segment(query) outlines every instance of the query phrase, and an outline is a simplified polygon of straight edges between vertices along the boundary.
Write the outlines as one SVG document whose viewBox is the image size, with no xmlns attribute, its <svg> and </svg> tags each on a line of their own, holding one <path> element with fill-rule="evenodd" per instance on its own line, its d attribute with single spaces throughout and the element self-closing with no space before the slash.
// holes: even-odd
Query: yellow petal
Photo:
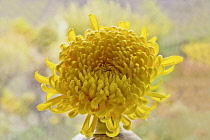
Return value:
<svg viewBox="0 0 210 140">
<path fill-rule="evenodd" d="M 95 115 L 94 115 L 91 126 L 90 127 L 87 131 L 87 135 L 86 135 L 89 139 L 91 137 L 96 127 L 98 121 L 98 117 Z"/>
<path fill-rule="evenodd" d="M 93 14 L 90 14 L 89 16 L 92 27 L 93 30 L 98 31 L 99 30 L 98 23 L 97 19 L 96 18 Z"/>
<path fill-rule="evenodd" d="M 149 96 L 159 98 L 166 98 L 167 96 L 159 94 L 160 93 L 150 92 L 149 92 L 144 95 Z"/>
<path fill-rule="evenodd" d="M 147 104 L 149 100 L 149 99 L 143 96 L 141 96 L 140 99 L 141 100 L 145 103 L 143 104 Z"/>
<path fill-rule="evenodd" d="M 146 116 L 140 116 L 139 118 L 144 120 L 148 118 L 148 115 L 144 115 Z"/>
<path fill-rule="evenodd" d="M 47 86 L 44 84 L 42 84 L 41 87 L 41 89 L 45 92 L 57 93 L 57 91 L 53 88 L 51 88 Z"/>
<path fill-rule="evenodd" d="M 126 21 L 125 23 L 128 30 L 130 30 L 130 22 Z"/>
<path fill-rule="evenodd" d="M 163 71 L 164 73 L 165 68 L 166 67 L 162 66 L 158 68 L 157 75 L 158 76 L 162 75 Z"/>
<path fill-rule="evenodd" d="M 154 43 L 156 42 L 158 38 L 156 36 L 152 38 L 148 41 L 150 41 Z"/>
<path fill-rule="evenodd" d="M 43 103 L 38 105 L 37 108 L 38 111 L 42 111 L 48 109 L 50 106 L 51 104 L 53 106 L 59 103 L 59 101 L 60 103 L 62 99 L 67 98 L 63 95 L 61 96 L 59 96 L 49 100 Z"/>
<path fill-rule="evenodd" d="M 110 119 L 106 121 L 106 126 L 109 131 L 114 131 L 115 127 L 114 129 L 114 125 L 112 119 L 110 117 Z"/>
<path fill-rule="evenodd" d="M 41 76 L 39 73 L 38 75 L 38 71 L 36 71 L 35 74 L 35 78 L 39 83 L 48 84 L 49 86 L 49 78 L 47 77 Z"/>
<path fill-rule="evenodd" d="M 103 31 L 104 27 L 105 26 L 99 26 L 99 30 L 101 30 L 102 29 Z"/>
<path fill-rule="evenodd" d="M 127 114 L 130 114 L 134 112 L 135 112 L 135 111 L 137 107 L 137 105 L 133 106 L 130 108 L 131 107 L 127 108 L 127 110 L 123 113 Z"/>
<path fill-rule="evenodd" d="M 48 101 L 52 96 L 56 94 L 57 93 L 53 93 L 49 92 L 51 93 L 47 93 L 46 97 L 46 101 Z"/>
<path fill-rule="evenodd" d="M 157 55 L 159 52 L 159 45 L 156 43 L 155 43 L 151 46 L 153 47 L 155 52 L 154 51 L 154 55 Z"/>
<path fill-rule="evenodd" d="M 141 114 L 146 114 L 148 110 L 148 109 L 142 107 L 141 109 L 141 107 L 137 107 L 137 110 L 135 110 L 139 112 L 139 114 L 143 115 Z M 142 108 L 143 108 L 143 109 L 142 110 Z"/>
<path fill-rule="evenodd" d="M 95 113 L 103 122 L 105 122 L 103 121 L 108 119 L 104 118 L 107 112 L 107 110 L 106 109 L 102 109 L 98 111 Z"/>
<path fill-rule="evenodd" d="M 151 97 L 152 99 L 158 102 L 162 102 L 163 98 L 155 97 Z M 170 95 L 169 93 L 167 96 L 164 97 L 166 98 L 170 97 Z"/>
<path fill-rule="evenodd" d="M 147 38 L 147 32 L 146 27 L 142 27 L 141 36 L 145 38 L 146 40 Z"/>
<path fill-rule="evenodd" d="M 131 121 L 127 118 L 124 116 L 122 116 L 122 122 L 124 125 L 123 124 L 124 129 L 129 130 L 131 129 Z"/>
<path fill-rule="evenodd" d="M 130 28 L 130 22 L 124 22 L 120 21 L 118 24 L 118 26 L 124 29 L 125 29 L 129 30 Z"/>
<path fill-rule="evenodd" d="M 53 88 L 55 88 L 55 80 L 54 75 L 53 75 L 49 77 L 49 85 Z"/>
<path fill-rule="evenodd" d="M 119 134 L 120 130 L 120 126 L 118 125 L 115 130 L 110 132 L 106 132 L 106 135 L 110 137 L 115 137 Z"/>
<path fill-rule="evenodd" d="M 61 43 L 60 48 L 62 51 L 65 47 L 66 49 L 66 44 L 62 44 Z"/>
<path fill-rule="evenodd" d="M 71 110 L 68 114 L 70 118 L 74 118 L 78 113 L 78 109 L 76 108 L 75 108 Z"/>
<path fill-rule="evenodd" d="M 153 68 L 152 73 L 150 76 L 151 77 L 150 80 L 151 82 L 155 80 L 157 78 L 158 74 L 158 70 L 159 69 Z"/>
<path fill-rule="evenodd" d="M 183 61 L 183 57 L 179 56 L 169 56 L 171 57 L 163 58 L 162 64 L 161 62 L 161 65 L 165 66 L 178 64 L 179 63 Z"/>
<path fill-rule="evenodd" d="M 158 102 L 162 102 L 163 98 L 159 98 L 151 97 L 152 99 Z"/>
<path fill-rule="evenodd" d="M 53 63 L 49 61 L 48 62 L 48 58 L 45 58 L 46 65 L 51 69 L 54 69 L 56 66 L 57 65 Z"/>
<path fill-rule="evenodd" d="M 41 104 L 40 103 L 37 107 L 37 110 L 40 111 L 42 111 L 48 109 L 52 103 L 53 102 L 48 102 L 47 104 L 46 102 Z"/>
<path fill-rule="evenodd" d="M 106 117 L 100 118 L 100 121 L 103 123 L 105 123 L 112 117 L 108 116 L 110 117 Z"/>
<path fill-rule="evenodd" d="M 91 116 L 92 115 L 88 114 L 83 124 L 83 126 L 80 132 L 81 134 L 86 135 L 87 131 L 89 128 L 89 124 Z"/>
<path fill-rule="evenodd" d="M 160 74 L 162 75 L 166 75 L 170 73 L 174 70 L 175 66 L 174 65 L 169 68 L 163 71 L 164 72 Z"/>
<path fill-rule="evenodd" d="M 94 109 L 98 109 L 99 105 L 99 103 L 101 100 L 101 98 L 99 97 L 94 98 L 91 102 L 91 108 Z"/>
<path fill-rule="evenodd" d="M 162 79 L 160 79 L 160 82 L 156 85 L 150 88 L 150 91 L 153 91 L 159 88 L 162 83 Z"/>
<path fill-rule="evenodd" d="M 135 113 L 135 114 L 138 118 L 145 119 L 147 118 L 149 113 L 150 113 L 150 110 L 145 108 L 143 109 L 139 107 L 138 107 Z M 145 109 L 145 110 L 144 111 L 144 109 Z"/>
<path fill-rule="evenodd" d="M 64 113 L 68 111 L 73 109 L 73 107 L 69 106 L 68 106 L 61 110 L 56 109 L 58 108 L 53 108 L 51 105 L 49 108 L 51 112 L 56 113 L 54 114 L 59 114 Z"/>
<path fill-rule="evenodd" d="M 150 111 L 154 110 L 156 107 L 157 106 L 157 102 L 154 101 L 152 107 L 150 107 Z"/>
<path fill-rule="evenodd" d="M 136 115 L 133 113 L 131 114 L 127 114 L 127 117 L 132 120 L 135 120 L 136 119 Z"/>
<path fill-rule="evenodd" d="M 85 38 L 81 35 L 76 36 L 81 39 L 83 39 Z"/>
<path fill-rule="evenodd" d="M 61 82 L 58 80 L 56 80 L 55 83 L 55 89 L 56 89 L 58 93 L 63 94 L 61 93 L 66 93 L 65 89 L 60 86 L 62 85 Z"/>
<path fill-rule="evenodd" d="M 85 114 L 86 113 L 84 109 L 85 109 L 85 107 L 84 103 L 80 102 L 79 104 L 78 111 L 80 114 Z"/>
<path fill-rule="evenodd" d="M 158 55 L 155 60 L 155 62 L 153 66 L 156 68 L 159 68 L 162 62 L 162 58 L 163 60 L 162 55 Z"/>
<path fill-rule="evenodd" d="M 70 42 L 71 41 L 75 41 L 76 35 L 73 28 L 71 28 L 68 33 L 68 41 Z"/>
<path fill-rule="evenodd" d="M 85 104 L 85 105 L 84 109 L 86 113 L 91 114 L 92 114 L 91 108 L 90 105 L 91 105 L 90 101 L 87 101 Z"/>
</svg>

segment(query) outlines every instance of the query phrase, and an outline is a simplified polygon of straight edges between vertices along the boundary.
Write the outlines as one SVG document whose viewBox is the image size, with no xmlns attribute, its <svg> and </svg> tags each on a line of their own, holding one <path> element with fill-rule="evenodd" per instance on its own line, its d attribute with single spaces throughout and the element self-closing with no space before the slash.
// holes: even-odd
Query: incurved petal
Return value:
<svg viewBox="0 0 210 140">
<path fill-rule="evenodd" d="M 70 42 L 71 41 L 75 41 L 76 35 L 73 28 L 71 28 L 68 33 L 68 41 Z"/>
<path fill-rule="evenodd" d="M 157 104 L 158 103 L 154 101 L 152 106 L 150 107 L 150 111 L 154 110 L 156 108 Z"/>
<path fill-rule="evenodd" d="M 115 137 L 119 134 L 120 130 L 120 126 L 118 125 L 114 131 L 108 132 L 107 130 L 106 135 L 110 137 Z"/>
<path fill-rule="evenodd" d="M 135 113 L 135 111 L 137 107 L 137 105 L 134 105 L 134 106 L 127 108 L 125 112 L 123 113 L 126 114 L 132 114 L 134 111 Z"/>
<path fill-rule="evenodd" d="M 106 126 L 109 131 L 114 131 L 115 129 L 112 119 L 111 118 L 106 121 Z"/>
<path fill-rule="evenodd" d="M 174 70 L 175 66 L 173 64 L 171 67 L 163 71 L 164 72 L 160 74 L 162 75 L 166 75 L 170 73 Z"/>
<path fill-rule="evenodd" d="M 159 83 L 156 85 L 150 88 L 150 91 L 153 91 L 159 88 L 162 83 L 162 79 L 160 79 Z"/>
<path fill-rule="evenodd" d="M 131 121 L 123 115 L 122 116 L 122 122 L 124 125 L 123 124 L 124 129 L 129 130 L 131 129 Z"/>
<path fill-rule="evenodd" d="M 39 83 L 48 84 L 49 86 L 49 78 L 47 77 L 45 77 L 39 74 L 37 70 L 35 73 L 35 78 Z"/>
<path fill-rule="evenodd" d="M 46 84 L 42 84 L 41 87 L 41 89 L 45 92 L 57 93 L 57 91 L 53 88 L 49 88 L 51 87 L 46 86 Z"/>
<path fill-rule="evenodd" d="M 48 61 L 48 58 L 45 58 L 46 65 L 51 69 L 54 69 L 56 66 L 57 65 L 52 62 Z"/>
</svg>

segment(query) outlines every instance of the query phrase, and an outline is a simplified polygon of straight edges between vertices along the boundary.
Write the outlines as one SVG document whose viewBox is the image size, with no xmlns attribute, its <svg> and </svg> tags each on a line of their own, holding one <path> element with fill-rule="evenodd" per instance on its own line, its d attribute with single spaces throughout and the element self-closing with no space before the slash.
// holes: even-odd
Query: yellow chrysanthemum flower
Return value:
<svg viewBox="0 0 210 140">
<path fill-rule="evenodd" d="M 74 30 L 70 28 L 68 35 L 68 45 L 62 44 L 60 55 L 59 54 L 60 63 L 56 65 L 46 59 L 46 64 L 52 71 L 52 75 L 49 77 L 40 76 L 37 71 L 34 76 L 38 82 L 42 83 L 41 87 L 43 91 L 47 93 L 46 98 L 46 102 L 38 105 L 37 108 L 40 112 L 49 108 L 53 113 L 59 113 L 68 112 L 69 117 L 72 118 L 79 114 L 87 114 L 87 116 L 82 127 L 81 134 L 91 137 L 95 129 L 98 120 L 106 124 L 107 130 L 106 134 L 110 137 L 118 136 L 120 129 L 119 123 L 122 122 L 125 129 L 130 130 L 131 128 L 131 121 L 137 118 L 146 119 L 151 111 L 156 107 L 156 101 L 160 101 L 164 98 L 169 97 L 153 92 L 160 86 L 161 82 L 155 86 L 151 87 L 151 84 L 158 76 L 165 75 L 173 71 L 174 65 L 183 61 L 183 58 L 179 56 L 171 56 L 163 59 L 161 55 L 157 55 L 159 50 L 158 44 L 156 43 L 157 37 L 154 37 L 148 41 L 147 40 L 148 35 L 144 26 L 142 30 L 141 36 L 137 36 L 130 28 L 130 22 L 119 22 L 119 27 L 113 26 L 98 26 L 98 22 L 94 15 L 89 15 L 92 28 L 86 31 L 84 37 L 80 35 L 76 36 Z M 151 107 L 147 106 L 150 99 L 154 101 Z M 166 66 L 171 66 L 170 68 L 166 69 Z"/>
</svg>

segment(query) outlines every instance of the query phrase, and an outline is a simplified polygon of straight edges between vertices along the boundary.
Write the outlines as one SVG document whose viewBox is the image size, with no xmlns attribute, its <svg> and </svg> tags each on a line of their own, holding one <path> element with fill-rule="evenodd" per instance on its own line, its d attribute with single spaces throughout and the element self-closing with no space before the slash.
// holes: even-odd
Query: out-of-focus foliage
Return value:
<svg viewBox="0 0 210 140">
<path fill-rule="evenodd" d="M 210 114 L 209 112 L 204 112 L 201 114 L 195 111 L 193 111 L 189 110 L 186 106 L 179 102 L 177 102 L 177 104 L 172 105 L 170 109 L 166 107 L 162 107 L 159 111 L 155 112 L 154 111 L 154 115 L 159 117 L 157 117 L 148 119 L 148 121 L 139 123 L 138 124 L 134 130 L 137 135 L 142 136 L 143 139 L 148 140 L 160 140 L 165 139 L 170 140 L 174 140 L 178 139 L 183 140 L 194 140 L 200 139 L 204 140 L 209 137 L 208 133 L 210 120 L 208 118 Z M 201 125 L 200 117 L 206 120 L 206 123 Z M 167 113 L 160 111 L 163 110 L 163 109 L 167 110 Z"/>
<path fill-rule="evenodd" d="M 208 0 L 199 1 L 195 0 L 187 1 L 180 0 L 174 1 L 166 0 L 162 1 L 156 0 L 123 1 L 111 0 L 80 0 L 62 1 L 39 0 L 35 1 L 17 0 L 4 0 L 0 2 L 0 107 L 0 139 L 5 140 L 15 139 L 16 140 L 35 140 L 39 139 L 52 140 L 62 139 L 65 140 L 73 138 L 79 132 L 84 116 L 79 116 L 79 118 L 69 119 L 66 114 L 58 114 L 54 115 L 50 112 L 39 112 L 35 109 L 36 105 L 44 100 L 38 83 L 36 83 L 33 76 L 36 69 L 43 75 L 49 72 L 42 60 L 47 57 L 54 62 L 58 61 L 58 57 L 59 47 L 61 43 L 65 43 L 66 34 L 69 28 L 74 28 L 77 34 L 83 34 L 85 30 L 91 27 L 88 21 L 88 14 L 92 13 L 96 15 L 99 21 L 99 25 L 117 25 L 118 21 L 131 21 L 131 29 L 140 34 L 141 26 L 146 26 L 151 37 L 157 35 L 161 53 L 164 57 L 173 54 L 183 54 L 185 57 L 185 61 L 177 67 L 174 73 L 168 79 L 161 90 L 162 92 L 171 93 L 171 97 L 167 100 L 159 105 L 156 110 L 150 116 L 147 121 L 136 121 L 133 130 L 144 140 L 154 140 L 167 139 L 174 140 L 178 139 L 183 140 L 194 139 L 205 140 L 210 139 L 209 128 L 209 118 L 210 114 L 209 110 L 210 88 L 209 90 L 210 76 L 209 57 L 210 43 L 209 39 L 210 31 L 210 20 L 208 15 L 210 3 Z"/>
<path fill-rule="evenodd" d="M 18 97 L 8 89 L 4 89 L 3 88 L 1 97 L 0 99 L 2 111 L 3 109 L 6 112 L 13 114 L 24 116 L 29 114 L 30 112 L 30 108 L 32 107 L 31 105 L 35 100 L 35 94 L 31 92 L 27 92 L 25 93 L 20 97 Z"/>
<path fill-rule="evenodd" d="M 210 66 L 210 43 L 198 42 L 200 43 L 191 43 L 184 46 L 183 47 L 183 52 L 186 53 L 187 57 L 189 57 L 196 61 L 200 62 L 201 63 L 206 64 Z"/>
<path fill-rule="evenodd" d="M 18 71 L 25 71 L 23 70 L 27 68 L 27 65 L 29 62 L 30 57 L 28 55 L 28 49 L 30 45 L 29 40 L 26 39 L 27 36 L 21 34 L 17 31 L 21 31 L 22 29 L 15 30 L 18 28 L 14 27 L 16 28 L 11 27 L 13 28 L 9 29 L 2 34 L 0 36 L 1 55 L 0 56 L 1 68 L 1 72 L 0 74 L 1 80 L 0 84 L 6 80 L 8 80 L 8 77 L 10 77 L 14 76 L 17 72 Z"/>
<path fill-rule="evenodd" d="M 42 27 L 38 32 L 38 34 L 34 41 L 34 42 L 37 46 L 41 46 L 39 48 L 41 52 L 47 51 L 45 50 L 48 49 L 51 47 L 51 43 L 52 44 L 58 40 L 57 38 L 57 34 L 55 30 L 53 28 L 46 26 Z"/>
<path fill-rule="evenodd" d="M 22 35 L 27 38 L 27 42 L 28 41 L 32 40 L 35 36 L 35 32 L 36 33 L 33 28 L 31 24 L 27 21 L 25 21 L 27 20 L 23 18 L 19 18 L 13 21 L 11 29 L 15 32 L 20 35 Z"/>
<path fill-rule="evenodd" d="M 86 5 L 80 6 L 79 4 L 75 3 L 71 3 L 68 7 L 67 9 L 63 8 L 58 11 L 57 18 L 59 19 L 63 19 L 68 22 L 68 27 L 70 28 L 74 28 L 77 34 L 84 34 L 85 30 L 89 28 L 90 28 L 89 22 L 86 22 L 89 20 L 87 14 L 93 13 L 98 19 L 99 23 L 99 25 L 103 23 L 103 25 L 117 25 L 119 21 L 129 21 L 131 24 L 131 29 L 133 30 L 140 35 L 141 31 L 141 26 L 145 26 L 148 30 L 151 36 L 156 36 L 160 37 L 166 34 L 170 31 L 171 27 L 171 22 L 165 13 L 157 6 L 155 2 L 150 0 L 148 1 L 144 1 L 138 6 L 142 8 L 139 8 L 137 12 L 132 12 L 131 8 L 127 3 L 126 7 L 122 8 L 119 3 L 113 2 L 115 1 L 96 0 L 87 1 Z"/>
</svg>

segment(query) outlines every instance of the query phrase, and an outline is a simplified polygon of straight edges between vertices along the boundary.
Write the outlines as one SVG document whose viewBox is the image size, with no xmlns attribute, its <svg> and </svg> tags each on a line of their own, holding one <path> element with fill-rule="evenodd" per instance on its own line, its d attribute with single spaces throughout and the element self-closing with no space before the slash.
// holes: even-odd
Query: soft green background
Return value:
<svg viewBox="0 0 210 140">
<path fill-rule="evenodd" d="M 164 57 L 171 55 L 180 55 L 185 58 L 183 63 L 177 65 L 173 73 L 163 79 L 164 83 L 159 90 L 160 93 L 170 93 L 171 97 L 158 104 L 157 109 L 153 111 L 146 121 L 140 120 L 134 121 L 132 130 L 144 140 L 206 140 L 210 139 L 209 127 L 210 121 L 210 61 L 210 21 L 209 14 L 210 0 L 177 0 L 175 1 L 169 0 L 70 0 L 72 1 L 63 0 L 0 0 L 0 139 L 5 140 L 69 140 L 79 133 L 85 116 L 80 115 L 73 119 L 69 119 L 66 114 L 53 114 L 49 111 L 38 112 L 35 106 L 45 100 L 45 93 L 40 90 L 40 84 L 34 80 L 34 72 L 38 70 L 40 74 L 47 76 L 50 72 L 44 64 L 44 58 L 48 57 L 50 61 L 58 63 L 59 45 L 66 42 L 66 35 L 69 28 L 74 28 L 76 33 L 83 35 L 86 29 L 90 28 L 88 14 L 92 13 L 96 15 L 100 25 L 117 25 L 117 21 L 130 21 L 131 27 L 136 33 L 140 35 L 142 25 L 147 27 L 150 37 L 156 36 L 159 38 L 160 52 Z"/>
</svg>

